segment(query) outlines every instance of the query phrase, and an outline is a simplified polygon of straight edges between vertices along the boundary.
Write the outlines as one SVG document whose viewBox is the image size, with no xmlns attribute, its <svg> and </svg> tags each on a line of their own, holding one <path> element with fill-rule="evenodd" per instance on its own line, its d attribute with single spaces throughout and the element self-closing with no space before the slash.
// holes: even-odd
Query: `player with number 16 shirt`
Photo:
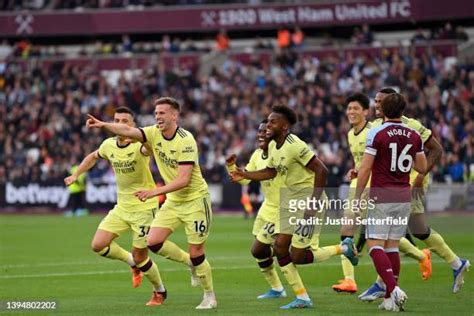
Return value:
<svg viewBox="0 0 474 316">
<path fill-rule="evenodd" d="M 369 131 L 367 136 L 365 153 L 359 170 L 356 194 L 356 200 L 360 198 L 371 174 L 370 192 L 369 197 L 375 201 L 375 208 L 369 209 L 367 213 L 368 223 L 366 229 L 367 242 L 370 254 L 376 269 L 386 286 L 385 299 L 379 308 L 384 310 L 399 311 L 404 310 L 404 305 L 408 297 L 398 286 L 398 279 L 400 271 L 399 241 L 405 234 L 410 212 L 411 193 L 409 179 L 409 175 L 412 168 L 420 173 L 424 173 L 427 163 L 423 148 L 423 143 L 419 134 L 414 130 L 404 125 L 401 120 L 406 104 L 405 98 L 400 94 L 395 93 L 386 97 L 382 103 L 382 111 L 385 119 L 382 125 Z"/>
</svg>

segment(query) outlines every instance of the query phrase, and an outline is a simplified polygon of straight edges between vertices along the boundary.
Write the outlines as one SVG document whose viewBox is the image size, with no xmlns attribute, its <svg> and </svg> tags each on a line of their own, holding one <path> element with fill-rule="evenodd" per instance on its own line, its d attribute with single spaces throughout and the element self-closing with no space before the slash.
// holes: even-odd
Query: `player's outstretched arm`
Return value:
<svg viewBox="0 0 474 316">
<path fill-rule="evenodd" d="M 151 190 L 143 190 L 135 192 L 134 195 L 142 201 L 146 201 L 147 199 L 152 198 L 159 195 L 166 194 L 171 192 L 176 191 L 185 187 L 188 185 L 191 179 L 192 172 L 194 165 L 190 164 L 186 164 L 184 165 L 179 165 L 178 168 L 177 175 L 176 179 L 165 185 L 155 189 Z"/>
<path fill-rule="evenodd" d="M 416 154 L 415 161 L 413 168 L 420 174 L 425 174 L 425 173 L 427 169 L 427 159 L 424 153 L 425 152 L 420 152 Z"/>
<path fill-rule="evenodd" d="M 140 142 L 144 142 L 145 140 L 142 133 L 140 129 L 128 126 L 124 124 L 113 123 L 105 122 L 99 120 L 92 115 L 88 114 L 88 119 L 86 122 L 86 126 L 89 128 L 103 128 L 112 133 L 116 135 L 123 136 Z"/>
<path fill-rule="evenodd" d="M 266 167 L 268 168 L 255 171 L 246 171 L 240 168 L 236 168 L 234 172 L 231 173 L 231 177 L 233 182 L 238 182 L 244 179 L 255 181 L 259 181 L 268 180 L 273 178 L 277 175 L 277 171 L 275 169 Z"/>
<path fill-rule="evenodd" d="M 371 171 L 375 158 L 376 157 L 370 154 L 366 153 L 365 153 L 362 160 L 360 168 L 358 172 L 356 189 L 355 198 L 356 200 L 360 199 L 361 196 L 364 190 L 365 189 L 370 176 Z"/>
<path fill-rule="evenodd" d="M 232 180 L 232 173 L 236 170 L 237 166 L 236 168 L 237 155 L 233 154 L 228 157 L 227 157 L 225 165 L 226 169 L 226 170 L 231 180 Z M 238 180 L 237 182 L 242 185 L 248 185 L 251 181 L 252 180 L 244 179 L 240 179 L 242 180 Z"/>
<path fill-rule="evenodd" d="M 316 156 L 315 155 L 305 167 L 309 169 L 315 173 L 314 187 L 314 191 L 313 196 L 317 199 L 319 199 L 321 195 L 322 194 L 327 182 L 327 178 L 328 170 L 324 163 Z"/>
<path fill-rule="evenodd" d="M 70 176 L 65 178 L 64 181 L 66 186 L 68 186 L 72 184 L 77 181 L 77 178 L 84 173 L 92 168 L 96 163 L 99 158 L 98 151 L 99 150 L 96 150 L 85 157 L 80 164 L 75 172 Z"/>
</svg>

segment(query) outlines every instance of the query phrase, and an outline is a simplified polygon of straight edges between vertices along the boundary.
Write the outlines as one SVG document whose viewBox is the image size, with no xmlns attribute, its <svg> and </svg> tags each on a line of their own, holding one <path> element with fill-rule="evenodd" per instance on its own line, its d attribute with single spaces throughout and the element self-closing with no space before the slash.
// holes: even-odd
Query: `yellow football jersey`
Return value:
<svg viewBox="0 0 474 316">
<path fill-rule="evenodd" d="M 145 138 L 145 142 L 152 147 L 155 160 L 158 166 L 159 172 L 166 184 L 171 182 L 177 178 L 178 164 L 192 164 L 193 168 L 189 184 L 185 187 L 173 192 L 166 194 L 168 200 L 180 202 L 189 201 L 196 199 L 208 194 L 208 186 L 202 175 L 199 164 L 197 144 L 191 133 L 179 127 L 177 129 L 174 136 L 167 140 L 156 125 L 142 128 Z"/>
<path fill-rule="evenodd" d="M 364 154 L 366 141 L 366 135 L 368 131 L 373 125 L 367 121 L 364 127 L 356 134 L 353 128 L 348 132 L 348 142 L 350 149 L 352 155 L 354 160 L 354 166 L 356 170 L 359 170 Z M 357 177 L 351 181 L 350 187 L 356 187 L 357 181 Z M 370 185 L 370 179 L 368 183 Z"/>
<path fill-rule="evenodd" d="M 268 180 L 262 181 L 260 182 L 261 188 L 265 198 L 259 210 L 259 216 L 263 217 L 267 221 L 273 221 L 278 214 L 280 199 L 280 188 L 282 187 L 283 183 L 280 173 L 275 178 Z M 264 169 L 267 167 L 269 158 L 264 153 L 262 149 L 258 149 L 254 151 L 254 152 L 245 168 L 248 171 L 255 171 Z"/>
<path fill-rule="evenodd" d="M 141 151 L 142 144 L 138 142 L 132 142 L 125 146 L 119 146 L 116 137 L 106 139 L 100 146 L 98 152 L 100 157 L 109 161 L 115 174 L 117 193 L 117 205 L 122 208 L 128 211 L 146 210 L 158 207 L 158 198 L 149 199 L 145 202 L 141 202 L 138 198 L 134 196 L 134 193 L 140 190 L 150 190 L 156 187 L 149 167 L 150 157 L 143 155 Z"/>
<path fill-rule="evenodd" d="M 366 141 L 366 137 L 367 131 L 372 127 L 371 123 L 367 121 L 364 127 L 356 134 L 353 128 L 348 132 L 348 142 L 354 161 L 355 169 L 359 170 L 364 154 Z"/>
<path fill-rule="evenodd" d="M 282 146 L 278 148 L 275 141 L 271 141 L 269 145 L 269 158 L 267 167 L 275 169 L 282 179 L 284 187 L 292 189 L 314 188 L 314 173 L 305 167 L 315 156 L 307 144 L 293 134 L 288 134 Z"/>
<path fill-rule="evenodd" d="M 429 140 L 432 135 L 432 131 L 421 124 L 418 120 L 404 116 L 403 115 L 401 119 L 402 123 L 418 132 L 423 142 L 424 143 Z M 418 174 L 413 168 L 410 173 L 410 184 L 414 184 L 413 183 L 415 179 Z M 379 126 L 383 123 L 383 118 L 378 118 L 372 122 L 372 128 Z M 423 187 L 426 188 L 429 186 L 429 176 L 425 176 L 423 184 Z"/>
</svg>

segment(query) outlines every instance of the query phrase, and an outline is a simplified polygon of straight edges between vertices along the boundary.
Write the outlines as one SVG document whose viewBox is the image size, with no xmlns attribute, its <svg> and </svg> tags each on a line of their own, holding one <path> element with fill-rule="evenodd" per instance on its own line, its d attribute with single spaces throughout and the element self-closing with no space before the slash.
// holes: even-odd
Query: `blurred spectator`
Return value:
<svg viewBox="0 0 474 316">
<path fill-rule="evenodd" d="M 303 32 L 300 27 L 297 26 L 297 28 L 296 26 L 292 35 L 291 34 L 292 46 L 296 48 L 300 48 L 303 46 L 305 37 Z"/>
<path fill-rule="evenodd" d="M 469 37 L 467 33 L 462 26 L 458 26 L 456 29 L 456 39 L 463 41 L 468 41 L 469 39 Z"/>
<path fill-rule="evenodd" d="M 456 39 L 456 33 L 451 24 L 452 23 L 447 22 L 442 30 L 440 31 L 439 35 L 439 39 L 445 40 L 448 39 Z"/>
<path fill-rule="evenodd" d="M 449 174 L 453 182 L 463 182 L 464 180 L 464 168 L 465 168 L 464 164 L 460 161 L 459 162 L 459 157 L 456 155 L 450 154 L 450 159 L 451 161 L 448 168 L 449 170 Z"/>
<path fill-rule="evenodd" d="M 278 30 L 277 39 L 278 47 L 282 49 L 289 48 L 291 44 L 291 35 L 290 31 L 286 28 L 281 28 Z"/>
<path fill-rule="evenodd" d="M 334 42 L 330 34 L 331 33 L 325 32 L 323 35 L 322 46 L 333 46 L 334 44 Z"/>
<path fill-rule="evenodd" d="M 361 31 L 359 27 L 355 27 L 353 31 L 353 35 L 351 37 L 351 42 L 354 44 L 359 45 L 363 43 L 363 36 Z"/>
<path fill-rule="evenodd" d="M 419 28 L 416 31 L 416 32 L 412 38 L 411 41 L 413 44 L 422 43 L 426 41 L 427 39 L 425 35 L 424 34 L 423 29 Z"/>
<path fill-rule="evenodd" d="M 4 39 L 0 45 L 0 60 L 4 60 L 8 57 L 13 53 L 13 47 L 9 45 L 7 41 L 5 40 Z"/>
<path fill-rule="evenodd" d="M 362 26 L 362 44 L 364 44 L 371 45 L 374 40 L 374 36 L 368 24 L 364 23 Z"/>
<path fill-rule="evenodd" d="M 230 45 L 230 41 L 226 31 L 225 29 L 221 29 L 216 37 L 216 50 L 220 52 L 224 52 L 229 49 Z"/>
<path fill-rule="evenodd" d="M 133 45 L 129 35 L 125 34 L 123 35 L 122 36 L 122 41 L 121 50 L 123 54 L 127 55 L 131 55 L 133 52 Z"/>
<path fill-rule="evenodd" d="M 374 40 L 374 36 L 368 24 L 367 25 L 366 23 L 362 25 L 362 30 L 357 27 L 354 30 L 353 34 L 351 38 L 352 43 L 359 45 L 371 45 Z"/>
<path fill-rule="evenodd" d="M 195 42 L 188 38 L 182 43 L 181 48 L 182 46 L 182 51 L 187 52 L 194 52 L 200 50 L 196 47 Z"/>
<path fill-rule="evenodd" d="M 161 42 L 161 49 L 166 52 L 172 51 L 171 50 L 171 40 L 169 35 L 164 35 Z"/>
<path fill-rule="evenodd" d="M 172 53 L 177 53 L 181 51 L 181 40 L 179 38 L 175 37 L 171 43 L 171 45 L 169 51 Z"/>
<path fill-rule="evenodd" d="M 27 40 L 22 40 L 18 42 L 17 42 L 15 51 L 14 53 L 15 57 L 28 58 L 30 54 L 32 46 L 30 42 Z"/>
<path fill-rule="evenodd" d="M 256 49 L 273 49 L 273 45 L 271 43 L 264 40 L 260 37 L 258 36 L 256 39 L 255 43 L 253 48 Z"/>
</svg>

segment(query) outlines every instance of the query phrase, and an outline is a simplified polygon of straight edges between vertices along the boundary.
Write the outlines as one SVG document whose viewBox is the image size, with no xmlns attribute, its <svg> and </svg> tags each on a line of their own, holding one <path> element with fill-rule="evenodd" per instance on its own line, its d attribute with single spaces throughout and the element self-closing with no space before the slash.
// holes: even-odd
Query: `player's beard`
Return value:
<svg viewBox="0 0 474 316">
<path fill-rule="evenodd" d="M 277 137 L 276 134 L 273 133 L 270 135 L 267 134 L 266 137 L 270 140 L 268 141 L 275 140 L 276 140 Z"/>
<path fill-rule="evenodd" d="M 266 133 L 266 137 L 269 141 L 274 140 L 275 140 L 280 137 L 279 136 L 280 133 L 276 132 L 275 130 L 269 129 L 267 130 L 270 131 L 270 134 Z"/>
</svg>

